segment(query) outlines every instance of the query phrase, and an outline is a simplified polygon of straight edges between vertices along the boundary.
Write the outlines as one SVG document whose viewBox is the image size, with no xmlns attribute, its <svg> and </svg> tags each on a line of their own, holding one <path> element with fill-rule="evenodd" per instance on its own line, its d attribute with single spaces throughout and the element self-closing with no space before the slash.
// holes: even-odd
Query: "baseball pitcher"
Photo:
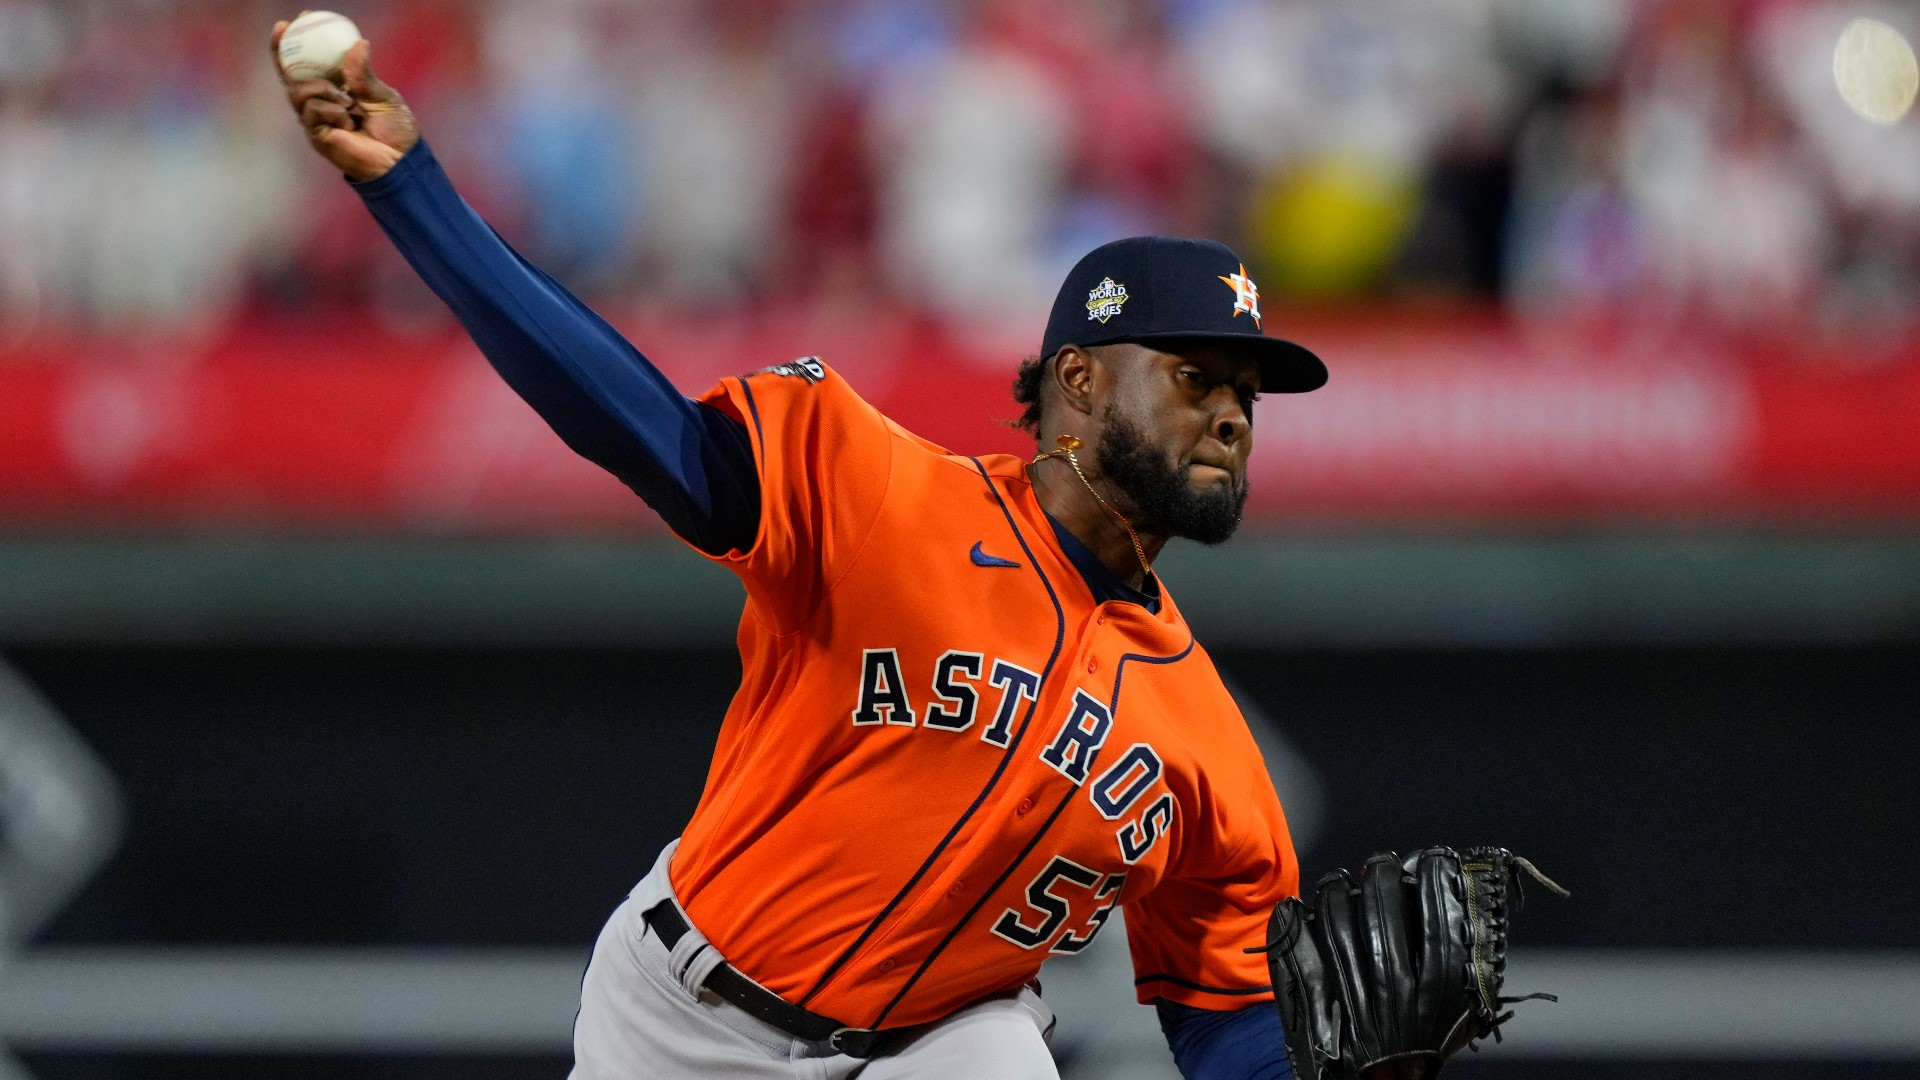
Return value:
<svg viewBox="0 0 1920 1080">
<path fill-rule="evenodd" d="M 290 81 L 286 89 L 315 149 L 345 174 L 387 235 L 466 328 L 491 363 L 573 449 L 625 481 L 687 544 L 738 573 L 748 594 L 737 637 L 744 670 L 694 816 L 606 924 L 584 978 L 573 1077 L 1058 1078 L 1046 1044 L 1053 1020 L 1036 980 L 1047 957 L 1082 951 L 1123 908 L 1139 1001 L 1156 1006 L 1177 1064 L 1189 1078 L 1425 1076 L 1453 1049 L 1383 1016 L 1367 1039 L 1368 1009 L 1334 1003 L 1354 986 L 1420 1013 L 1433 976 L 1403 987 L 1395 964 L 1420 965 L 1419 926 L 1394 937 L 1366 929 L 1419 914 L 1422 895 L 1460 898 L 1437 924 L 1444 930 L 1486 907 L 1461 891 L 1503 876 L 1503 864 L 1441 880 L 1444 858 L 1377 866 L 1305 907 L 1283 809 L 1244 720 L 1151 564 L 1171 538 L 1224 542 L 1242 517 L 1257 395 L 1314 391 L 1328 371 L 1307 348 L 1264 335 L 1259 291 L 1238 258 L 1216 242 L 1155 237 L 1121 240 L 1087 254 L 1059 289 L 1039 354 L 1019 367 L 1014 394 L 1040 447 L 1032 458 L 954 454 L 892 424 L 820 358 L 804 358 L 726 380 L 690 400 L 591 310 L 505 244 L 457 194 L 400 96 L 372 74 L 364 40 L 345 59 L 341 81 Z M 1440 1031 L 1477 1038 L 1498 1020 L 1475 1012 Z M 1496 954 L 1446 961 L 1484 966 L 1476 984 L 1498 991 Z"/>
</svg>

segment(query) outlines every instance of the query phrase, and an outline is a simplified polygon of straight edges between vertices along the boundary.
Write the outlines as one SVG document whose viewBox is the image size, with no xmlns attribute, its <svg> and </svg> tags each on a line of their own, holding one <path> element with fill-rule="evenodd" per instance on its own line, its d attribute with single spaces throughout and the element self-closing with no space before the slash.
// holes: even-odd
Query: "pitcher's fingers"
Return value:
<svg viewBox="0 0 1920 1080">
<path fill-rule="evenodd" d="M 304 116 L 305 107 L 309 101 L 328 101 L 346 108 L 353 104 L 352 99 L 327 79 L 307 79 L 288 84 L 288 95 L 290 104 L 296 114 Z"/>
<path fill-rule="evenodd" d="M 300 115 L 302 124 L 309 129 L 328 127 L 357 130 L 358 124 L 347 107 L 331 101 L 316 99 L 312 99 L 303 104 Z"/>
<path fill-rule="evenodd" d="M 349 92 L 358 100 L 382 103 L 390 103 L 399 101 L 398 94 L 380 80 L 373 70 L 371 63 L 371 42 L 363 38 L 354 44 L 342 58 L 340 68 L 343 82 Z"/>
<path fill-rule="evenodd" d="M 286 31 L 291 25 L 291 20 L 277 20 L 274 25 L 270 38 L 269 47 L 275 70 L 281 76 L 283 83 L 292 84 L 279 60 L 279 45 Z M 302 16 L 310 13 L 309 9 L 304 9 L 298 13 Z"/>
<path fill-rule="evenodd" d="M 274 24 L 269 43 L 269 49 L 275 71 L 281 76 L 282 82 L 291 86 L 291 82 L 279 60 L 279 45 L 290 23 L 288 20 L 279 20 Z"/>
<path fill-rule="evenodd" d="M 334 156 L 334 151 L 352 153 L 356 148 L 352 145 L 351 140 L 366 138 L 354 131 L 328 126 L 307 129 L 310 145 L 337 164 L 341 164 L 340 159 Z"/>
</svg>

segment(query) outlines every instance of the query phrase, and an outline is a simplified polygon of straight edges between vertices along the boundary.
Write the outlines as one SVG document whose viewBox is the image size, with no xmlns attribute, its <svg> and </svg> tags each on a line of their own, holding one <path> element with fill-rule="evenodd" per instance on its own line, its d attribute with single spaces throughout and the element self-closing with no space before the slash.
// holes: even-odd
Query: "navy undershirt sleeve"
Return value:
<svg viewBox="0 0 1920 1080">
<path fill-rule="evenodd" d="M 760 485 L 745 426 L 712 407 L 688 399 L 632 345 L 575 296 L 515 252 L 458 194 L 424 141 L 380 179 L 353 185 L 387 235 L 429 286 L 447 304 L 498 373 L 578 453 L 613 473 L 652 507 L 674 531 L 703 551 L 718 554 L 750 548 L 758 528 Z"/>
<path fill-rule="evenodd" d="M 1160 999 L 1156 1004 L 1161 1026 L 1182 1076 L 1189 1080 L 1294 1080 L 1285 1049 L 1285 1037 L 1276 1009 L 1269 1003 L 1234 1011 L 1215 1011 L 1186 1006 Z"/>
</svg>

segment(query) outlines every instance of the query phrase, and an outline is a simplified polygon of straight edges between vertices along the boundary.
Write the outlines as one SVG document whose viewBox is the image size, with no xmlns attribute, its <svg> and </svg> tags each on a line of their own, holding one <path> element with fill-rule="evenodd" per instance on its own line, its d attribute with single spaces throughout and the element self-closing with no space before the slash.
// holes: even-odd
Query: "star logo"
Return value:
<svg viewBox="0 0 1920 1080">
<path fill-rule="evenodd" d="M 1233 288 L 1236 298 L 1234 309 L 1234 318 L 1243 312 L 1250 314 L 1258 327 L 1261 325 L 1258 288 L 1254 281 L 1248 276 L 1242 263 L 1237 274 L 1228 276 L 1220 276 L 1219 279 Z"/>
</svg>

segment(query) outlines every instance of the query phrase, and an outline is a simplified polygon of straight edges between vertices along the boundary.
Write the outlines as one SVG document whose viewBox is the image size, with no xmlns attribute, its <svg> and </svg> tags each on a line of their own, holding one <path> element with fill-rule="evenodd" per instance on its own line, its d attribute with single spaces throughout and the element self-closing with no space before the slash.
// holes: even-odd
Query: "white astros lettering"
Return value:
<svg viewBox="0 0 1920 1080">
<path fill-rule="evenodd" d="M 1161 835 L 1170 829 L 1174 815 L 1174 801 L 1170 793 L 1163 795 L 1152 804 L 1138 822 L 1129 822 L 1121 828 L 1117 836 L 1123 860 L 1130 865 L 1136 863 L 1150 851 Z"/>
<path fill-rule="evenodd" d="M 1044 761 L 1077 785 L 1084 782 L 1096 754 L 1103 745 L 1112 725 L 1112 714 L 1109 708 L 1082 690 L 1076 690 L 1072 711 L 1059 734 L 1040 756 Z"/>
<path fill-rule="evenodd" d="M 992 721 L 980 735 L 980 741 L 1005 749 L 1011 744 L 1015 716 L 1025 704 L 1029 718 L 1039 695 L 1041 676 L 1023 667 L 973 651 L 948 649 L 934 662 L 930 699 L 921 711 L 912 705 L 897 648 L 864 649 L 857 704 L 851 715 L 853 726 L 870 728 L 903 727 L 959 733 L 972 728 L 982 707 L 982 688 L 976 685 L 985 671 L 987 685 L 1002 690 Z M 1148 742 L 1134 742 L 1123 755 L 1105 764 L 1091 783 L 1087 781 L 1115 723 L 1112 709 L 1083 689 L 1074 689 L 1069 713 L 1037 756 L 1085 794 L 1102 818 L 1118 822 L 1154 788 L 1163 788 L 1164 761 Z M 1163 790 L 1140 817 L 1124 821 L 1113 834 L 1123 864 L 1135 866 L 1171 828 L 1175 808 L 1172 794 Z"/>
</svg>

